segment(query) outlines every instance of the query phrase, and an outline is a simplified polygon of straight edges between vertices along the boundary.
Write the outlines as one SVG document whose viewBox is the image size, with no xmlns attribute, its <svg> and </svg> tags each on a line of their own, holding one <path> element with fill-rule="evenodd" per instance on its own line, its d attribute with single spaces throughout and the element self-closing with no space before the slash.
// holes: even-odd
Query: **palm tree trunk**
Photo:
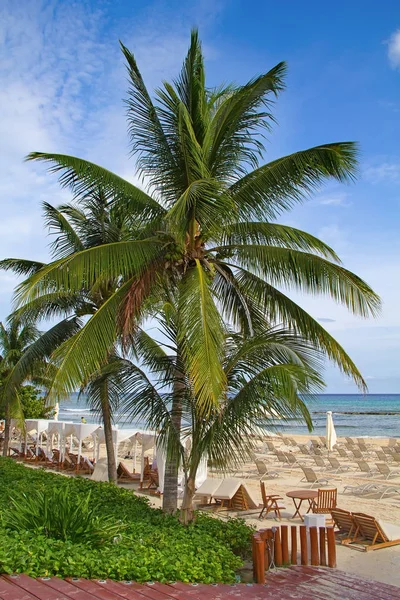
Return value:
<svg viewBox="0 0 400 600">
<path fill-rule="evenodd" d="M 164 512 L 171 513 L 177 512 L 178 490 L 179 455 L 175 451 L 171 451 L 171 448 L 176 445 L 173 440 L 168 445 L 168 449 L 164 477 L 163 500 L 162 508 Z M 176 368 L 175 372 L 174 389 L 174 396 L 171 408 L 171 419 L 174 431 L 174 439 L 180 439 L 182 415 L 182 396 L 185 390 L 185 386 L 181 369 Z M 176 365 L 180 364 L 179 352 L 176 358 Z"/>
<path fill-rule="evenodd" d="M 3 450 L 2 453 L 3 457 L 7 457 L 8 453 L 11 429 L 11 418 L 10 413 L 11 413 L 9 405 L 8 406 L 8 402 L 5 409 L 5 419 L 4 440 Z"/>
<path fill-rule="evenodd" d="M 109 482 L 117 484 L 117 474 L 116 459 L 112 434 L 112 424 L 111 413 L 108 394 L 108 384 L 105 380 L 101 385 L 100 394 L 102 414 L 102 417 L 104 428 L 105 441 L 107 457 L 108 475 Z"/>
<path fill-rule="evenodd" d="M 184 495 L 181 510 L 180 517 L 180 521 L 185 525 L 193 521 L 194 517 L 193 499 L 195 492 L 195 472 L 193 475 L 192 469 L 185 483 Z"/>
</svg>

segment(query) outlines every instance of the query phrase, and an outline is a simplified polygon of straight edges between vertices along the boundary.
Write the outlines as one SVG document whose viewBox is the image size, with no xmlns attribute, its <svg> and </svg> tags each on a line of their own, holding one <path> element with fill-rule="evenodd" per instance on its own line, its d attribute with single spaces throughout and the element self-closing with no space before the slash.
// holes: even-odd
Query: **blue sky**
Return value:
<svg viewBox="0 0 400 600">
<path fill-rule="evenodd" d="M 360 165 L 358 182 L 349 186 L 327 185 L 307 203 L 280 220 L 314 233 L 333 246 L 347 266 L 368 281 L 383 298 L 383 311 L 379 319 L 365 321 L 353 317 L 325 297 L 312 298 L 291 294 L 333 333 L 361 368 L 372 392 L 400 393 L 400 267 L 400 146 L 400 5 L 396 0 L 337 2 L 333 7 L 320 2 L 224 1 L 136 2 L 125 0 L 91 2 L 3 0 L 0 7 L 0 154 L 0 192 L 2 211 L 0 226 L 0 257 L 20 256 L 42 260 L 48 259 L 47 240 L 43 227 L 40 208 L 43 200 L 56 204 L 71 200 L 68 192 L 60 190 L 55 178 L 46 174 L 42 167 L 22 162 L 28 151 L 53 151 L 86 157 L 135 182 L 134 162 L 130 158 L 122 100 L 126 86 L 123 62 L 118 47 L 118 37 L 134 52 L 150 89 L 177 73 L 187 47 L 191 25 L 198 25 L 204 46 L 209 85 L 232 81 L 242 83 L 285 59 L 288 63 L 287 89 L 280 98 L 275 111 L 278 123 L 269 139 L 266 160 L 324 142 L 355 140 L 360 143 Z M 326 369 L 327 392 L 354 393 L 356 387 L 333 368 Z M 8 315 L 15 278 L 0 272 L 0 319 Z"/>
</svg>

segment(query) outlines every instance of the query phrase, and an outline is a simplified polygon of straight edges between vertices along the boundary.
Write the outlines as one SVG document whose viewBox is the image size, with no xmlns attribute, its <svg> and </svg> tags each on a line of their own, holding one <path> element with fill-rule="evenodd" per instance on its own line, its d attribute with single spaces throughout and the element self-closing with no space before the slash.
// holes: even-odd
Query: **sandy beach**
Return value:
<svg viewBox="0 0 400 600">
<path fill-rule="evenodd" d="M 301 464 L 311 466 L 320 477 L 324 476 L 330 479 L 328 487 L 336 487 L 338 491 L 337 507 L 355 512 L 363 512 L 374 516 L 386 522 L 400 526 L 400 473 L 386 481 L 379 475 L 368 477 L 361 473 L 355 461 L 341 461 L 349 468 L 347 472 L 335 474 L 327 470 L 323 471 L 316 466 L 312 457 L 305 457 L 297 451 L 289 449 Z M 370 552 L 362 552 L 353 548 L 337 545 L 337 567 L 342 570 L 375 580 L 400 586 L 400 545 Z M 283 498 L 281 502 L 286 508 L 282 512 L 282 524 L 301 524 L 300 518 L 291 519 L 295 509 L 291 499 L 285 496 L 289 490 L 309 489 L 310 485 L 302 481 L 303 473 L 299 467 L 280 466 L 275 456 L 260 451 L 264 445 L 261 441 L 257 457 L 265 461 L 270 469 L 279 473 L 278 477 L 264 478 L 267 494 L 278 494 Z M 398 487 L 398 492 L 394 491 L 383 498 L 373 494 L 364 497 L 350 493 L 344 493 L 344 486 L 356 486 L 367 482 L 375 482 L 379 485 Z M 241 472 L 235 474 L 236 478 L 241 479 L 248 487 L 254 499 L 261 504 L 260 479 L 254 464 L 250 462 L 242 466 Z M 218 514 L 220 518 L 237 516 L 259 529 L 275 525 L 279 523 L 270 512 L 267 518 L 258 519 L 258 510 L 245 513 L 231 511 Z M 372 469 L 378 461 L 372 449 L 389 446 L 389 438 L 364 438 L 371 447 L 368 463 Z M 138 486 L 128 484 L 125 486 L 132 489 L 137 493 L 146 494 L 154 506 L 161 507 L 161 498 L 148 492 L 137 490 Z M 304 443 L 311 439 L 319 441 L 316 436 L 293 435 L 293 439 L 300 443 Z M 130 470 L 134 461 L 126 460 L 121 454 L 120 458 Z M 211 470 L 209 477 L 221 476 Z M 344 444 L 345 440 L 338 437 L 338 444 Z M 338 456 L 337 451 L 332 451 L 331 456 Z M 279 447 L 279 437 L 274 444 Z M 394 470 L 396 465 L 389 464 Z M 303 504 L 302 511 L 307 509 Z"/>
</svg>

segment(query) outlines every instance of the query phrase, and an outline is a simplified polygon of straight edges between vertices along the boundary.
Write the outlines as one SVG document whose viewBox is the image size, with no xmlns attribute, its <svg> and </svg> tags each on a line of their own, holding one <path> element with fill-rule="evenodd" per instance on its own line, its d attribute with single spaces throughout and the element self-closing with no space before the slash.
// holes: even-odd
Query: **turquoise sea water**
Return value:
<svg viewBox="0 0 400 600">
<path fill-rule="evenodd" d="M 337 436 L 400 437 L 400 394 L 389 395 L 385 394 L 353 395 L 326 394 L 317 396 L 310 400 L 305 399 L 311 414 L 314 427 L 313 435 L 325 435 L 326 411 L 332 410 Z M 72 396 L 70 401 L 62 403 L 60 407 L 59 420 L 79 422 L 83 415 L 88 423 L 97 421 L 86 405 L 84 400 L 77 401 L 77 396 Z M 281 422 L 276 422 L 277 429 L 287 434 L 296 433 L 308 433 L 307 428 L 298 422 Z M 116 416 L 116 421 L 120 427 L 128 427 L 133 425 L 126 422 L 126 416 L 121 414 Z"/>
</svg>

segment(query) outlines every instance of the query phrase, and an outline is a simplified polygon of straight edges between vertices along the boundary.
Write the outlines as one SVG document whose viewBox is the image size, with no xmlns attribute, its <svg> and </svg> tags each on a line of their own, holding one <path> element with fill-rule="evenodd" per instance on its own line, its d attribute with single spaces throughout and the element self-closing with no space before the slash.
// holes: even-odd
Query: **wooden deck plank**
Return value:
<svg viewBox="0 0 400 600">
<path fill-rule="evenodd" d="M 78 588 L 67 581 L 56 577 L 49 578 L 39 578 L 44 584 L 74 600 L 97 600 L 96 597 L 89 593 Z"/>
<path fill-rule="evenodd" d="M 339 598 L 345 600 L 400 600 L 400 588 L 391 585 L 363 579 L 354 575 L 333 569 L 317 567 L 303 567 L 297 566 L 286 569 L 272 570 L 267 573 L 267 581 L 265 585 L 252 584 L 218 585 L 191 585 L 178 582 L 169 584 L 155 583 L 139 584 L 135 582 L 119 582 L 70 578 L 63 580 L 56 577 L 33 579 L 25 575 L 10 576 L 6 575 L 0 576 L 0 600 L 218 600 L 239 598 L 243 600 L 292 600 L 335 600 Z"/>
<path fill-rule="evenodd" d="M 6 578 L 0 575 L 0 596 L 1 600 L 36 600 L 36 597 L 27 592 L 18 586 L 17 586 L 12 583 L 12 579 L 10 580 L 4 579 Z"/>
<path fill-rule="evenodd" d="M 69 600 L 67 596 L 52 589 L 39 580 L 35 579 L 23 574 L 19 574 L 16 576 L 3 575 L 4 578 L 29 593 L 35 598 L 42 600 Z"/>
</svg>

